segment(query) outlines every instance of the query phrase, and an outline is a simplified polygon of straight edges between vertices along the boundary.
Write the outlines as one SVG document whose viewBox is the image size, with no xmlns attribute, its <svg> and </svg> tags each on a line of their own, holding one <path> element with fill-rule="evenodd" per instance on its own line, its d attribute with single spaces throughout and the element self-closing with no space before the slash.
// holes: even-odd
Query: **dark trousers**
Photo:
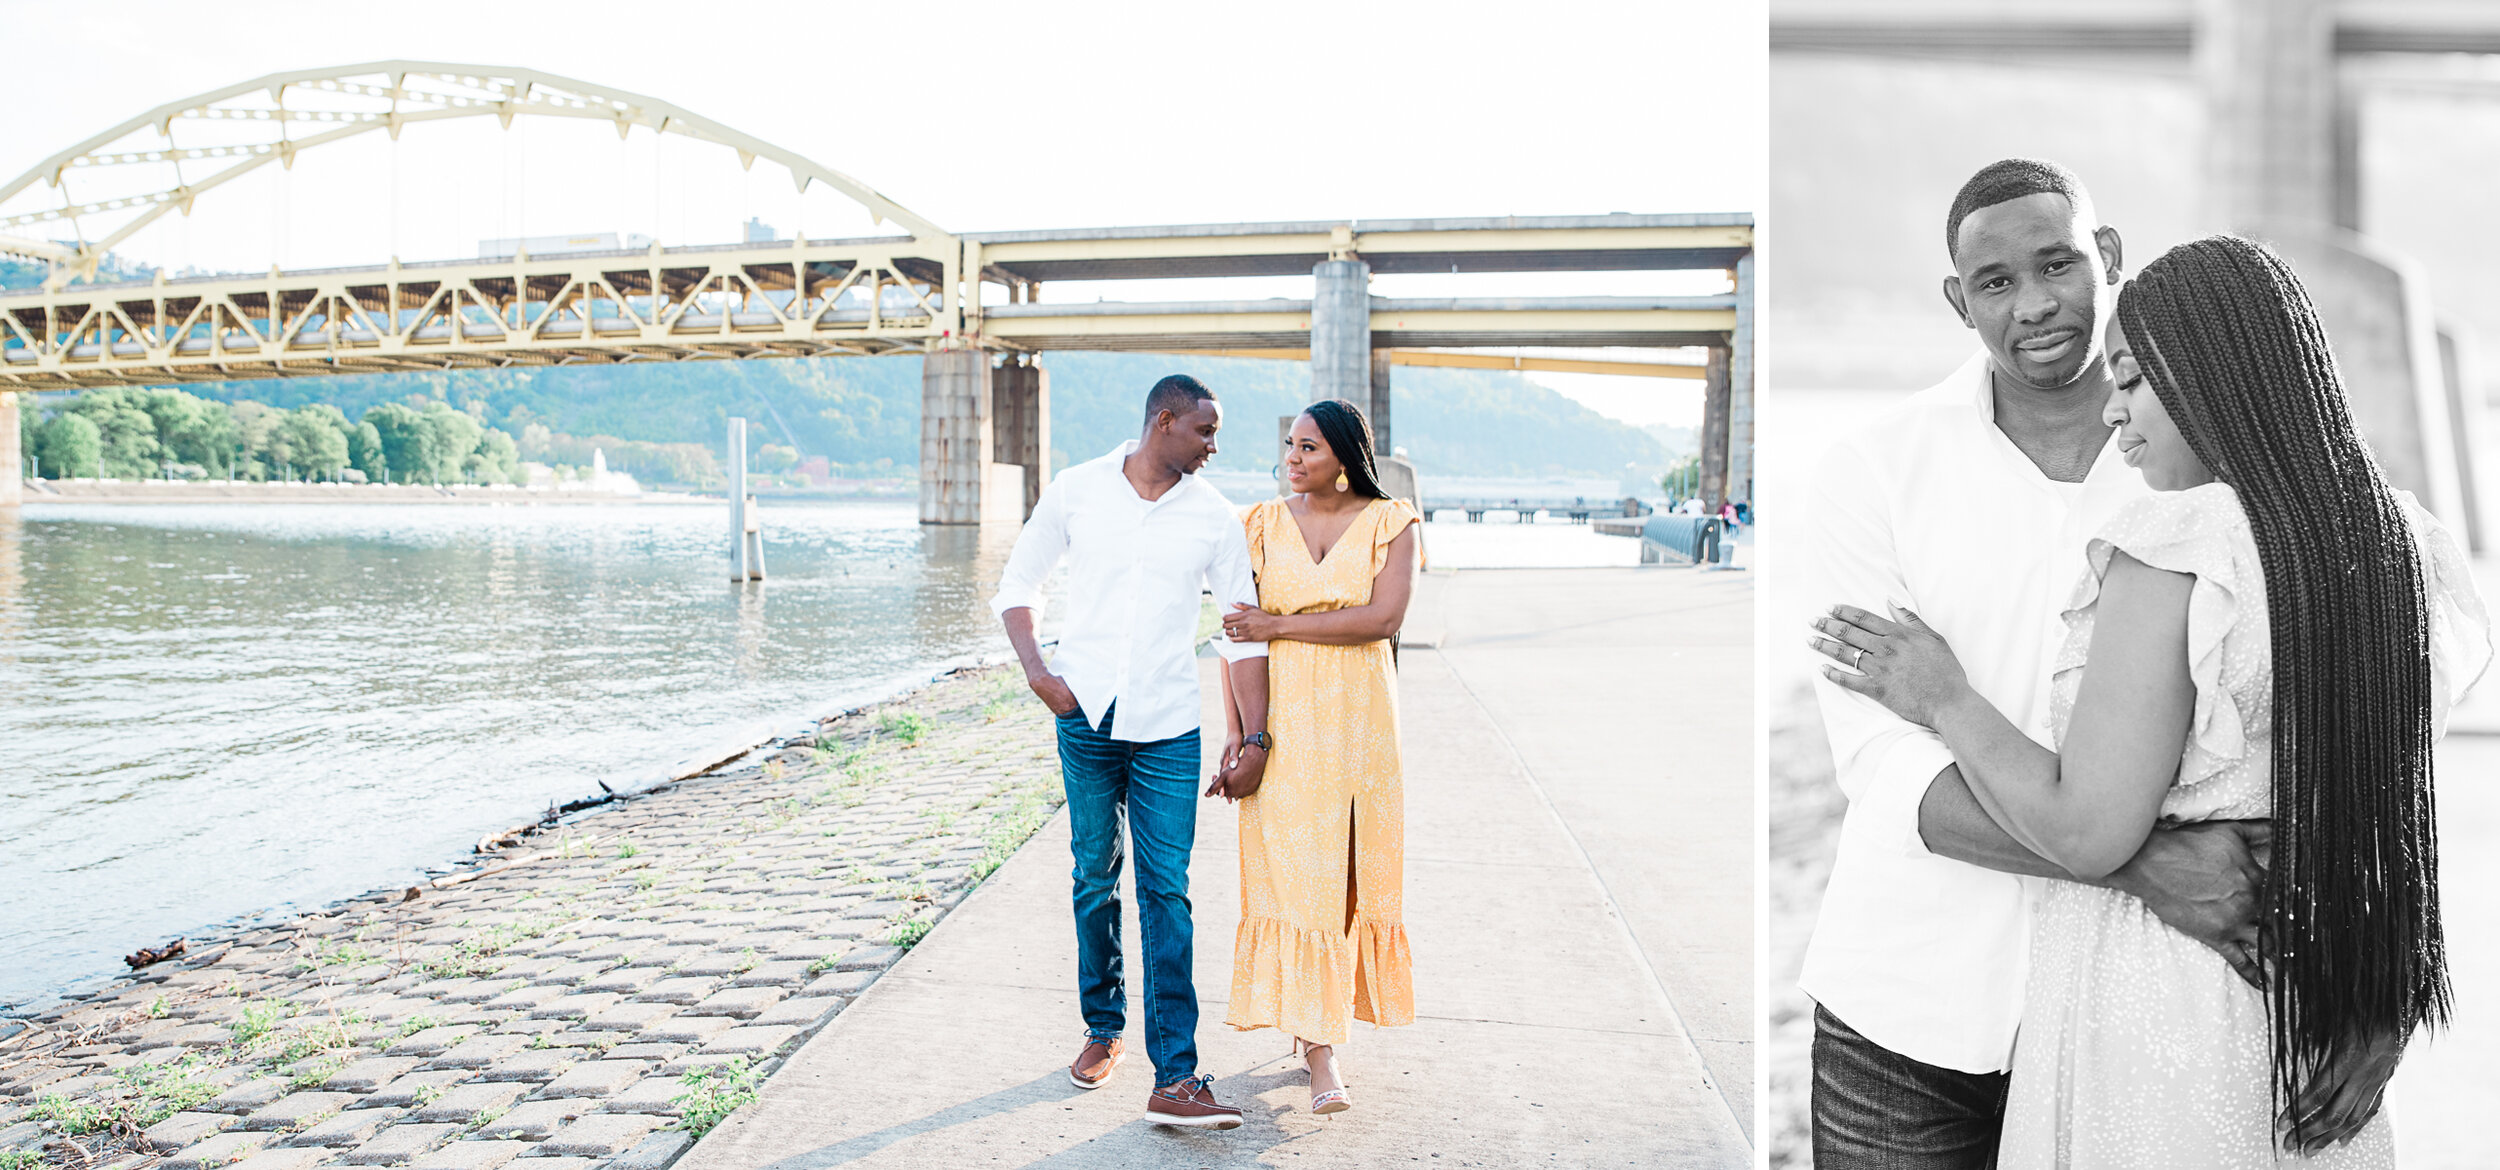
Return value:
<svg viewBox="0 0 2500 1170">
<path fill-rule="evenodd" d="M 1973 1074 L 1925 1064 L 1892 1052 L 1870 1041 L 1818 1004 L 1812 1054 L 1812 1122 L 1814 1163 L 1818 1170 L 1993 1170 L 2010 1080 L 2008 1073 Z"/>
<path fill-rule="evenodd" d="M 1201 750 L 1198 730 L 1148 744 L 1114 740 L 1088 724 L 1081 709 L 1059 718 L 1057 728 L 1073 851 L 1073 905 L 1078 937 L 1080 1007 L 1090 1035 L 1101 1040 L 1121 1036 L 1126 1024 L 1118 882 L 1125 858 L 1124 844 L 1134 844 L 1144 978 L 1144 1037 L 1158 1087 L 1184 1079 L 1198 1071 L 1194 1037 L 1199 1011 L 1192 975 L 1193 931 L 1187 873 L 1193 844 Z"/>
</svg>

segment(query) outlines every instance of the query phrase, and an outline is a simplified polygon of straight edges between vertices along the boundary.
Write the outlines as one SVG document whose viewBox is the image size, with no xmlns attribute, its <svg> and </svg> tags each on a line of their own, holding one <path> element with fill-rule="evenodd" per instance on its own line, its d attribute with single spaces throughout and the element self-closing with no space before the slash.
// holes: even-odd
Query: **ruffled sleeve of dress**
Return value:
<svg viewBox="0 0 2500 1170">
<path fill-rule="evenodd" d="M 2493 657 L 2491 622 L 2464 554 L 2453 535 L 2407 492 L 2397 492 L 2413 530 L 2423 569 L 2423 581 L 2430 627 L 2429 638 L 2433 691 L 2433 739 L 2445 734 L 2451 709 L 2482 678 Z"/>
<path fill-rule="evenodd" d="M 1374 516 L 1371 557 L 1372 576 L 1376 577 L 1386 565 L 1391 545 L 1411 524 L 1420 523 L 1422 518 L 1413 506 L 1404 499 L 1388 498 L 1373 505 L 1371 509 Z"/>
<path fill-rule="evenodd" d="M 2263 574 L 2250 525 L 2233 488 L 2217 481 L 2184 491 L 2155 493 L 2123 508 L 2086 544 L 2087 570 L 2063 614 L 2069 634 L 2055 662 L 2054 692 L 2061 707 L 2071 703 L 2078 672 L 2085 666 L 2100 590 L 2115 554 L 2122 550 L 2147 566 L 2193 576 L 2188 619 L 2188 657 L 2196 700 L 2178 784 L 2188 786 L 2232 768 L 2249 753 L 2248 727 L 2271 725 L 2270 714 L 2258 708 L 2271 699 L 2271 659 Z M 2067 711 L 2060 710 L 2057 723 L 2062 728 Z"/>
<path fill-rule="evenodd" d="M 1270 526 L 1271 509 L 1280 502 L 1270 498 L 1253 504 L 1242 512 L 1250 564 L 1255 579 L 1264 575 L 1266 535 Z"/>
</svg>

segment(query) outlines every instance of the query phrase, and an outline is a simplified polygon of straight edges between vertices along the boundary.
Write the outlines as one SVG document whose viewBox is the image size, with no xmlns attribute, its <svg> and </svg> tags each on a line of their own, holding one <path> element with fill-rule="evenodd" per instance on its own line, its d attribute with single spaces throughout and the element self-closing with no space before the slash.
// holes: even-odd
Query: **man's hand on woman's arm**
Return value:
<svg viewBox="0 0 2500 1170">
<path fill-rule="evenodd" d="M 2097 884 L 2136 896 L 2159 920 L 2220 954 L 2241 978 L 2261 990 L 2266 984 L 2257 937 L 2265 872 L 2258 855 L 2271 844 L 2270 821 L 2210 821 L 2154 831 L 2132 859 Z M 1938 772 L 1920 803 L 1919 830 L 1931 853 L 1996 871 L 2072 881 L 2073 875 L 2019 844 L 1987 815 L 1955 766 Z"/>
</svg>

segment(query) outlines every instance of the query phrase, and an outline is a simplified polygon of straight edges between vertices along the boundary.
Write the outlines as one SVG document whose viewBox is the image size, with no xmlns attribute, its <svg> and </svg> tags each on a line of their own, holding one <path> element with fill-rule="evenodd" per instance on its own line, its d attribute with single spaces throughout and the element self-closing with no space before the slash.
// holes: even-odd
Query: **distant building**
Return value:
<svg viewBox="0 0 2500 1170">
<path fill-rule="evenodd" d="M 780 238 L 775 228 L 761 222 L 759 218 L 751 217 L 745 225 L 744 238 L 745 243 L 774 242 Z"/>
<path fill-rule="evenodd" d="M 514 256 L 522 249 L 533 257 L 568 253 L 648 249 L 654 242 L 653 238 L 639 233 L 620 234 L 611 232 L 479 240 L 477 259 L 494 259 Z"/>
<path fill-rule="evenodd" d="M 798 464 L 797 471 L 813 487 L 825 487 L 830 479 L 830 466 L 828 457 L 820 455 L 805 458 Z"/>
</svg>

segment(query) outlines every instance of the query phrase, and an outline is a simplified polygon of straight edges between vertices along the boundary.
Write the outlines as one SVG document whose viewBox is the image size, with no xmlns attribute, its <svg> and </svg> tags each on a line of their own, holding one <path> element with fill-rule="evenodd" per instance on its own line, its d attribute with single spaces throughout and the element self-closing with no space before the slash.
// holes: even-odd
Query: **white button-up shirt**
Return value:
<svg viewBox="0 0 2500 1170">
<path fill-rule="evenodd" d="M 1149 743 L 1197 730 L 1201 703 L 1194 652 L 1202 587 L 1211 588 L 1221 613 L 1238 603 L 1258 604 L 1244 528 L 1233 506 L 1207 482 L 1187 474 L 1155 501 L 1143 499 L 1122 472 L 1123 460 L 1140 446 L 1133 440 L 1103 457 L 1066 469 L 1047 485 L 1015 543 L 991 606 L 996 613 L 1029 607 L 1040 620 L 1043 584 L 1064 557 L 1069 567 L 1066 614 L 1051 667 L 1070 686 L 1090 725 L 1100 726 L 1104 712 L 1118 702 L 1110 738 Z M 1265 642 L 1231 642 L 1218 632 L 1213 647 L 1228 661 L 1266 655 Z"/>
<path fill-rule="evenodd" d="M 1818 604 L 1847 603 L 1884 615 L 1888 599 L 1905 603 L 1949 641 L 1976 690 L 2036 740 L 2047 746 L 2051 665 L 2063 637 L 2062 608 L 2084 570 L 2086 540 L 2122 506 L 2150 491 L 2108 443 L 2080 485 L 2051 480 L 1995 426 L 1989 360 L 1984 353 L 1825 455 L 1805 527 Z M 1982 1074 L 2006 1069 L 2023 1004 L 2029 925 L 2026 879 L 1933 855 L 1918 828 L 1920 804 L 1935 775 L 1955 761 L 1939 736 L 1817 676 L 1815 684 L 1839 782 L 1850 801 L 1831 874 L 1800 977 L 1802 990 L 1858 1032 L 1898 1054 L 1932 1065 Z"/>
</svg>

